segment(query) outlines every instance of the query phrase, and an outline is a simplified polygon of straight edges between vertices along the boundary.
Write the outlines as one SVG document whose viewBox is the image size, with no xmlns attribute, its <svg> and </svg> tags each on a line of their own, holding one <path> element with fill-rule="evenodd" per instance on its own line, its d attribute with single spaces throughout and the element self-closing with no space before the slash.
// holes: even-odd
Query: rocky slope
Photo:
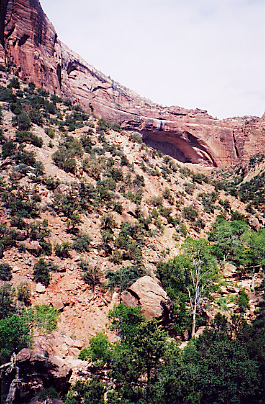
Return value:
<svg viewBox="0 0 265 404">
<path fill-rule="evenodd" d="M 60 312 L 57 329 L 48 335 L 35 328 L 34 339 L 36 353 L 27 351 L 17 357 L 20 366 L 32 359 L 36 367 L 35 358 L 49 366 L 58 368 L 59 379 L 62 370 L 66 385 L 71 374 L 70 383 L 81 377 L 90 377 L 88 364 L 77 359 L 81 349 L 88 346 L 90 338 L 101 332 L 106 333 L 113 342 L 118 336 L 109 330 L 108 311 L 122 300 L 130 306 L 140 305 L 148 318 L 154 316 L 163 320 L 168 328 L 174 321 L 171 317 L 172 308 L 167 293 L 157 285 L 157 263 L 177 256 L 186 235 L 197 239 L 208 236 L 218 215 L 226 217 L 228 222 L 240 217 L 256 230 L 264 226 L 263 193 L 249 212 L 249 198 L 245 203 L 222 188 L 243 170 L 216 170 L 216 182 L 206 175 L 192 172 L 184 165 L 144 144 L 139 134 L 122 130 L 117 126 L 84 113 L 79 107 L 24 82 L 7 72 L 0 74 L 0 233 L 0 290 L 4 290 L 10 282 L 16 295 L 15 312 L 20 313 L 22 308 L 45 305 Z M 249 304 L 243 315 L 247 321 L 255 319 L 255 310 L 261 298 L 260 290 L 253 291 L 251 272 L 241 279 L 239 268 L 227 263 L 219 274 L 222 284 L 204 303 L 205 325 L 220 311 L 229 317 L 240 310 L 238 296 L 243 289 L 246 293 Z M 55 383 L 52 374 L 47 378 L 40 371 L 30 384 L 24 371 L 23 385 L 25 396 L 30 397 L 38 391 Z M 260 158 L 257 165 L 251 162 L 248 175 L 249 179 L 260 178 L 264 167 L 264 158 Z M 25 283 L 30 292 L 24 303 L 18 292 Z M 184 328 L 175 336 L 179 339 L 189 340 L 188 330 Z M 256 287 L 263 281 L 261 270 L 256 279 Z M 55 355 L 60 358 L 59 363 L 50 359 Z M 61 369 L 60 363 L 68 367 Z M 256 167 L 252 173 L 251 164 Z M 131 283 L 136 277 L 141 279 Z"/>
<path fill-rule="evenodd" d="M 3 63 L 25 80 L 34 82 L 38 87 L 42 87 L 55 94 L 72 99 L 75 102 L 81 104 L 84 109 L 98 117 L 120 123 L 124 129 L 139 131 L 142 135 L 144 142 L 182 162 L 189 162 L 212 167 L 233 165 L 240 162 L 245 162 L 253 155 L 265 152 L 265 139 L 264 135 L 265 123 L 264 118 L 250 117 L 229 119 L 220 121 L 208 115 L 206 111 L 198 110 L 189 110 L 178 107 L 162 107 L 143 98 L 107 77 L 88 64 L 72 51 L 65 46 L 58 38 L 54 28 L 44 13 L 38 0 L 3 0 L 1 8 L 1 34 L 0 56 Z"/>
</svg>

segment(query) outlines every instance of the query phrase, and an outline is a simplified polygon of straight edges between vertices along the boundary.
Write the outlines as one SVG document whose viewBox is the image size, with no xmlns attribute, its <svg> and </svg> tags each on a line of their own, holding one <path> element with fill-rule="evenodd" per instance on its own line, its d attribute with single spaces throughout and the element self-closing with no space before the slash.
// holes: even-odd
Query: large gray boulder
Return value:
<svg viewBox="0 0 265 404">
<path fill-rule="evenodd" d="M 165 320 L 169 318 L 171 314 L 172 310 L 172 304 L 166 293 L 162 288 L 157 282 L 156 280 L 149 276 L 145 276 L 140 278 L 129 287 L 127 291 L 123 292 L 121 296 L 121 299 L 124 304 L 131 307 L 141 306 L 142 312 L 148 320 L 155 318 L 159 320 Z"/>
</svg>

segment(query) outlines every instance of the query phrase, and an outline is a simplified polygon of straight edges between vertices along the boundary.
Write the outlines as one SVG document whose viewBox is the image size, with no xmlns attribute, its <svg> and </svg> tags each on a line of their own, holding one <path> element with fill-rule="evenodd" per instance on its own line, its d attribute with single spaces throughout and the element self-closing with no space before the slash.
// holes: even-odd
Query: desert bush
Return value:
<svg viewBox="0 0 265 404">
<path fill-rule="evenodd" d="M 18 126 L 18 130 L 23 131 L 28 131 L 30 128 L 32 123 L 30 118 L 25 112 L 21 112 L 20 114 L 14 117 L 13 118 L 13 123 Z"/>
<path fill-rule="evenodd" d="M 50 282 L 50 269 L 48 263 L 47 264 L 43 258 L 39 258 L 41 259 L 34 265 L 33 270 L 33 277 L 35 281 L 41 283 L 46 286 L 48 286 Z"/>
<path fill-rule="evenodd" d="M 7 87 L 10 88 L 18 89 L 20 88 L 20 84 L 18 79 L 17 77 L 13 77 L 10 81 Z"/>
<path fill-rule="evenodd" d="M 54 139 L 55 135 L 55 133 L 53 129 L 49 127 L 46 127 L 45 129 L 45 133 L 52 139 Z"/>
<path fill-rule="evenodd" d="M 37 147 L 42 147 L 43 143 L 43 139 L 35 135 L 28 131 L 16 131 L 16 141 L 20 143 L 30 143 Z"/>
<path fill-rule="evenodd" d="M 241 312 L 245 312 L 250 306 L 249 305 L 249 297 L 247 293 L 246 293 L 244 289 L 242 289 L 239 293 L 239 294 L 238 298 L 237 303 L 239 307 Z"/>
<path fill-rule="evenodd" d="M 198 216 L 198 212 L 197 211 L 194 207 L 190 206 L 188 206 L 183 208 L 182 213 L 184 218 L 190 221 L 194 221 Z"/>
<path fill-rule="evenodd" d="M 79 252 L 84 252 L 84 251 L 88 252 L 91 240 L 91 238 L 86 234 L 80 234 L 75 237 L 72 248 Z"/>
<path fill-rule="evenodd" d="M 31 109 L 29 113 L 29 117 L 31 121 L 32 122 L 40 126 L 44 125 L 43 124 L 43 119 L 42 115 L 40 111 L 34 108 L 32 109 Z"/>
<path fill-rule="evenodd" d="M 93 293 L 95 288 L 97 284 L 101 285 L 101 281 L 102 274 L 101 270 L 97 267 L 93 265 L 91 265 L 87 262 L 83 260 L 81 260 L 78 264 L 82 272 L 81 276 L 85 283 L 91 286 Z"/>
<path fill-rule="evenodd" d="M 58 257 L 63 258 L 69 258 L 70 256 L 70 252 L 72 248 L 72 244 L 68 242 L 64 242 L 60 244 L 55 244 L 54 247 L 55 253 Z"/>
<path fill-rule="evenodd" d="M 112 291 L 115 287 L 121 291 L 123 291 L 127 289 L 139 278 L 147 274 L 144 267 L 136 265 L 135 265 L 133 266 L 124 267 L 116 271 L 111 270 L 106 272 L 106 277 L 108 280 L 108 285 Z"/>
<path fill-rule="evenodd" d="M 15 299 L 15 290 L 9 283 L 5 283 L 4 285 L 0 287 L 0 320 L 4 318 L 12 316 L 16 312 Z"/>
<path fill-rule="evenodd" d="M 4 262 L 0 262 L 0 279 L 4 281 L 8 281 L 11 280 L 12 276 L 12 269 L 10 265 L 8 263 Z"/>
<path fill-rule="evenodd" d="M 31 290 L 30 286 L 27 281 L 22 281 L 17 287 L 17 299 L 25 303 L 26 303 L 30 300 L 31 294 Z"/>
<path fill-rule="evenodd" d="M 174 198 L 172 194 L 171 193 L 169 188 L 165 188 L 165 190 L 164 190 L 162 195 L 163 195 L 164 198 L 168 200 L 168 202 L 172 205 L 174 202 Z"/>
<path fill-rule="evenodd" d="M 84 171 L 91 177 L 95 179 L 95 180 L 99 180 L 100 178 L 101 172 L 103 171 L 103 167 L 102 164 L 99 159 L 93 157 L 89 159 L 84 159 L 82 163 Z"/>
<path fill-rule="evenodd" d="M 2 157 L 4 160 L 7 156 L 8 157 L 12 156 L 15 152 L 17 146 L 13 141 L 9 141 L 4 143 L 3 142 L 2 149 Z"/>
</svg>

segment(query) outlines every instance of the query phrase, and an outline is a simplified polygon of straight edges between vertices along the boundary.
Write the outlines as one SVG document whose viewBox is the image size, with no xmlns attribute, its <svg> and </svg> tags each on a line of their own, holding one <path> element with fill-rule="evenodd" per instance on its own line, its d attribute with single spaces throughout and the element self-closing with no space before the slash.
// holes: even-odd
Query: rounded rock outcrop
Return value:
<svg viewBox="0 0 265 404">
<path fill-rule="evenodd" d="M 163 288 L 159 285 L 155 279 L 149 276 L 145 276 L 140 278 L 129 287 L 126 291 L 122 293 L 121 298 L 123 303 L 128 306 L 132 307 L 141 306 L 142 313 L 149 321 L 153 318 L 160 320 L 165 320 L 169 319 L 172 312 L 173 307 L 171 302 Z"/>
</svg>

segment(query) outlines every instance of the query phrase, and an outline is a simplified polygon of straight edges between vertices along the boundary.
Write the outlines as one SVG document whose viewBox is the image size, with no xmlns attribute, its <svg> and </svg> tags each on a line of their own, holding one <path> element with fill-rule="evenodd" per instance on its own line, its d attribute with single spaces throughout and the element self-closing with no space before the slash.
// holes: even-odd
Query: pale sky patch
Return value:
<svg viewBox="0 0 265 404">
<path fill-rule="evenodd" d="M 206 109 L 211 115 L 221 118 L 234 116 L 253 115 L 261 116 L 265 111 L 265 0 L 257 0 L 114 0 L 41 0 L 41 4 L 48 17 L 55 27 L 60 39 L 89 63 L 108 76 L 137 92 L 142 96 L 165 106 L 176 105 L 188 108 L 197 108 Z"/>
</svg>

